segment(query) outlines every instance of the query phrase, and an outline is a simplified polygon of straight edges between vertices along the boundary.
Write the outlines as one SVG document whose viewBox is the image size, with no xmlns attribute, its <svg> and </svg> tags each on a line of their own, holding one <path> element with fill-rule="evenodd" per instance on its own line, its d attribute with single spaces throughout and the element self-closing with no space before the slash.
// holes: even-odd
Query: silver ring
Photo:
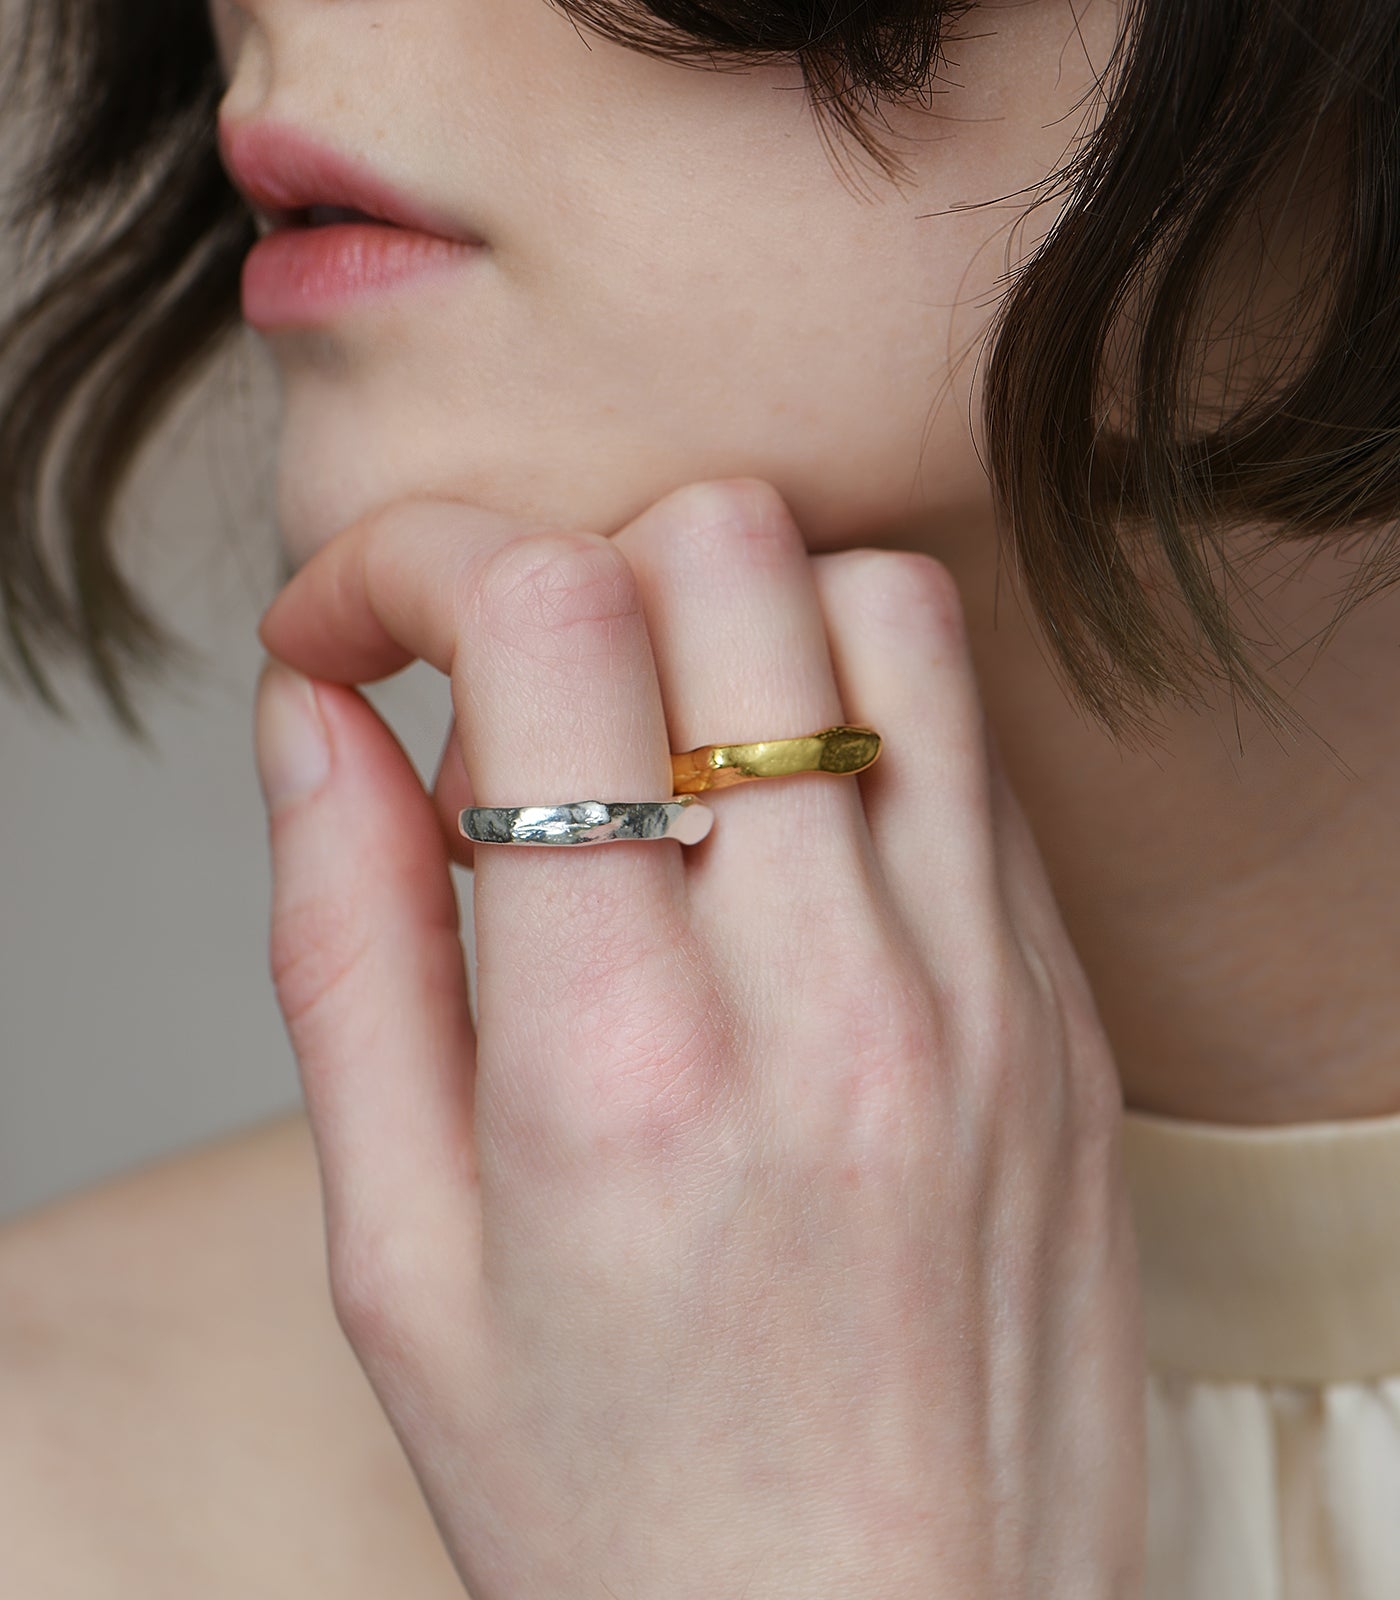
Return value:
<svg viewBox="0 0 1400 1600">
<path fill-rule="evenodd" d="M 709 833 L 714 812 L 688 794 L 665 801 L 617 802 L 587 801 L 545 806 L 463 808 L 458 817 L 459 832 L 477 842 L 524 845 L 584 845 L 637 840 L 677 839 L 682 844 L 696 844 Z"/>
</svg>

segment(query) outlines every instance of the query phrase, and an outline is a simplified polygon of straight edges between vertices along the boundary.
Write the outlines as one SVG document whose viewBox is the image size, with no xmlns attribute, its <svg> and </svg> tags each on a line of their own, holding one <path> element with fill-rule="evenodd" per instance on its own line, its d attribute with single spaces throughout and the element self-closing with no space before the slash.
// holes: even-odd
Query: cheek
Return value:
<svg viewBox="0 0 1400 1600">
<path fill-rule="evenodd" d="M 869 202 L 849 192 L 809 132 L 800 154 L 787 150 L 782 183 L 766 171 L 759 182 L 693 159 L 681 205 L 653 153 L 629 141 L 638 172 L 613 173 L 609 190 L 581 158 L 582 194 L 561 186 L 557 215 L 530 194 L 501 233 L 488 270 L 461 283 L 427 286 L 362 319 L 347 318 L 324 338 L 277 342 L 285 371 L 279 518 L 289 553 L 300 559 L 376 505 L 409 492 L 439 492 L 525 519 L 610 534 L 666 492 L 697 479 L 755 476 L 779 489 L 815 550 L 871 541 L 889 524 L 926 509 L 953 523 L 971 521 L 987 490 L 967 420 L 975 325 L 985 323 L 1000 254 L 982 247 L 1005 222 L 996 209 L 932 217 L 960 183 L 950 151 L 933 192 Z"/>
<path fill-rule="evenodd" d="M 589 341 L 574 370 L 581 381 L 577 397 L 604 394 L 611 417 L 689 476 L 748 474 L 771 481 L 784 494 L 815 548 L 832 548 L 861 539 L 920 507 L 963 517 L 983 511 L 988 483 L 973 443 L 973 394 L 979 345 L 994 308 L 998 253 L 983 246 L 1003 224 L 996 212 L 919 222 L 892 207 L 857 219 L 835 205 L 826 213 L 788 215 L 769 207 L 763 229 L 732 224 L 723 256 L 698 235 L 681 241 L 669 262 L 653 255 L 650 272 L 628 270 L 577 337 Z M 607 340 L 606 329 L 628 327 L 626 341 Z"/>
<path fill-rule="evenodd" d="M 338 332 L 328 343 L 279 343 L 285 362 L 278 517 L 290 555 L 299 560 L 376 504 L 412 492 L 446 493 L 520 518 L 610 533 L 663 494 L 693 480 L 748 475 L 770 482 L 784 496 L 814 550 L 864 542 L 919 507 L 964 522 L 987 488 L 966 424 L 970 360 L 949 371 L 950 303 L 967 262 L 926 233 L 837 244 L 829 222 L 821 254 L 797 260 L 785 245 L 808 230 L 769 211 L 767 228 L 749 230 L 734 216 L 726 238 L 654 234 L 624 253 L 578 240 L 566 274 L 523 291 L 504 271 Z"/>
</svg>

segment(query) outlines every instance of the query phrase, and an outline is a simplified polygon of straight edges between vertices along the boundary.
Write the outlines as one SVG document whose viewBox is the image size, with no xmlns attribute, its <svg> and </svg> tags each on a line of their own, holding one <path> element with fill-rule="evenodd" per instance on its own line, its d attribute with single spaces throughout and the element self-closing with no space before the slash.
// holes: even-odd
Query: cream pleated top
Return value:
<svg viewBox="0 0 1400 1600">
<path fill-rule="evenodd" d="M 1400 1600 L 1400 1116 L 1280 1127 L 1225 1127 L 1128 1111 L 1125 1156 L 1143 1276 L 1149 1365 L 1148 1600 Z"/>
</svg>

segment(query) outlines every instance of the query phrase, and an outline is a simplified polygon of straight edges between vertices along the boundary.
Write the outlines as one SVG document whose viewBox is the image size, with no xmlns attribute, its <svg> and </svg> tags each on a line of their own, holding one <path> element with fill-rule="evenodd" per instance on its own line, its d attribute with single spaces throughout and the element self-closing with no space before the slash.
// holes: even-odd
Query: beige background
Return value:
<svg viewBox="0 0 1400 1600">
<path fill-rule="evenodd" d="M 296 1070 L 266 968 L 271 869 L 253 753 L 252 694 L 264 655 L 254 628 L 276 589 L 276 534 L 271 510 L 277 407 L 275 371 L 264 343 L 244 329 L 143 455 L 119 524 L 123 568 L 168 624 L 206 655 L 204 669 L 169 686 L 139 684 L 140 706 L 159 748 L 151 755 L 122 737 L 79 670 L 57 669 L 55 682 L 74 716 L 72 728 L 58 722 L 32 697 L 0 686 L 0 1214 L 5 1219 L 139 1164 L 301 1106 Z M 446 679 L 421 662 L 366 693 L 401 739 L 425 781 L 434 773 L 450 711 Z M 470 929 L 470 878 L 456 872 L 465 920 Z"/>
</svg>

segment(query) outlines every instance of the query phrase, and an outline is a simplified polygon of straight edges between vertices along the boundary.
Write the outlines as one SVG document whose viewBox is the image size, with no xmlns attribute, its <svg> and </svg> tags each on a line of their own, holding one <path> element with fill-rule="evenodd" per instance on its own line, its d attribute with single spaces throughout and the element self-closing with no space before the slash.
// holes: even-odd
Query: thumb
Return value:
<svg viewBox="0 0 1400 1600">
<path fill-rule="evenodd" d="M 254 712 L 258 772 L 268 810 L 273 882 L 270 951 L 271 974 L 297 1063 L 321 1172 L 333 1288 L 337 1263 L 351 1263 L 357 1282 L 380 1282 L 386 1247 L 401 1287 L 403 1264 L 418 1272 L 436 1259 L 460 1263 L 476 1251 L 477 1193 L 472 1111 L 475 1052 L 458 902 L 436 812 L 401 744 L 365 699 L 350 686 L 313 682 L 269 659 L 259 679 Z"/>
</svg>

